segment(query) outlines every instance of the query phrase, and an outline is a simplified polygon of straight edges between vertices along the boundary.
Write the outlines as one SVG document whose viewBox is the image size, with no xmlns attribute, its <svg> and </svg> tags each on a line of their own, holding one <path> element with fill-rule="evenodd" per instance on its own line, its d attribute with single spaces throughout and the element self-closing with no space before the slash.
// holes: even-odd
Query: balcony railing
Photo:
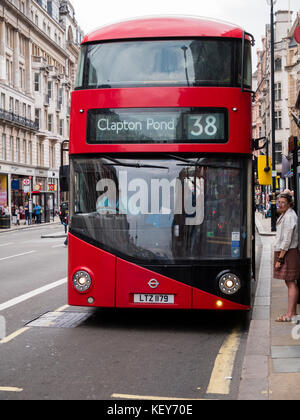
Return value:
<svg viewBox="0 0 300 420">
<path fill-rule="evenodd" d="M 37 123 L 29 119 L 19 115 L 12 112 L 7 111 L 1 108 L 0 109 L 0 119 L 25 127 L 32 130 L 38 131 L 39 127 Z"/>
</svg>

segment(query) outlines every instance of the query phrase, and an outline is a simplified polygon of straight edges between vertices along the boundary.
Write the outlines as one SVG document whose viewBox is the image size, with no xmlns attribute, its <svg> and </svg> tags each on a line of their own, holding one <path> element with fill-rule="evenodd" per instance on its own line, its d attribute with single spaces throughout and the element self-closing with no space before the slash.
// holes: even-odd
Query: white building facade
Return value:
<svg viewBox="0 0 300 420">
<path fill-rule="evenodd" d="M 61 143 L 69 137 L 70 96 L 74 81 L 80 43 L 83 35 L 76 22 L 74 10 L 70 1 L 66 0 L 1 0 L 0 7 L 0 206 L 8 205 L 10 212 L 15 206 L 22 207 L 31 196 L 43 206 L 49 199 L 52 210 L 59 205 L 59 172 Z"/>
</svg>

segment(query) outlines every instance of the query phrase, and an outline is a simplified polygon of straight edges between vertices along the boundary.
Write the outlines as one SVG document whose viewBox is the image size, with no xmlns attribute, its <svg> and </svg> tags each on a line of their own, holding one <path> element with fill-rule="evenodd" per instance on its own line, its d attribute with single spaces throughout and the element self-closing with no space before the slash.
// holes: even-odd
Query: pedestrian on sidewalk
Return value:
<svg viewBox="0 0 300 420">
<path fill-rule="evenodd" d="M 17 220 L 17 224 L 19 227 L 20 223 L 20 211 L 18 207 L 16 205 L 15 212 Z"/>
<path fill-rule="evenodd" d="M 297 284 L 297 281 L 300 275 L 300 253 L 298 249 L 298 222 L 296 212 L 292 209 L 293 205 L 293 199 L 292 195 L 289 191 L 285 191 L 278 196 L 278 203 L 280 215 L 276 224 L 276 239 L 274 249 L 274 278 L 284 280 L 288 289 L 288 308 L 287 313 L 281 316 L 276 319 L 277 322 L 289 322 L 293 321 L 296 315 L 296 311 L 299 292 Z"/>
<path fill-rule="evenodd" d="M 34 211 L 36 218 L 36 223 L 39 224 L 41 223 L 41 215 L 42 209 L 40 205 L 38 204 L 34 207 Z"/>
<path fill-rule="evenodd" d="M 24 206 L 25 216 L 25 226 L 26 224 L 29 225 L 30 223 L 30 218 L 29 207 L 29 203 L 27 202 L 26 201 Z"/>
</svg>

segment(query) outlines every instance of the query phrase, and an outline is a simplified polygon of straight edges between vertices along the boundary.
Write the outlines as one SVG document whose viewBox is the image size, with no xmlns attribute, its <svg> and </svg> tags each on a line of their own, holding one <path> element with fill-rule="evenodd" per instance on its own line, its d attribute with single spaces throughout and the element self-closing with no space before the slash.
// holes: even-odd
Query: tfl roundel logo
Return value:
<svg viewBox="0 0 300 420">
<path fill-rule="evenodd" d="M 154 289 L 158 287 L 159 283 L 156 279 L 151 279 L 148 283 L 149 287 L 153 289 Z"/>
</svg>

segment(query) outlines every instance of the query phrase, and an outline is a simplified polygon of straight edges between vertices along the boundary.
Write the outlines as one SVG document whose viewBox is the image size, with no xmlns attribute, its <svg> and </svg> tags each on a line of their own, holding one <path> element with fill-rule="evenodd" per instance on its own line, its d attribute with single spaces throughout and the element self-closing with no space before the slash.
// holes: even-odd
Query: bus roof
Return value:
<svg viewBox="0 0 300 420">
<path fill-rule="evenodd" d="M 161 16 L 159 17 L 149 17 L 139 18 L 123 21 L 98 28 L 84 37 L 83 43 L 112 40 L 126 39 L 149 38 L 190 37 L 219 37 L 242 38 L 244 30 L 240 27 L 230 23 L 212 19 L 200 17 L 180 16 Z"/>
</svg>

